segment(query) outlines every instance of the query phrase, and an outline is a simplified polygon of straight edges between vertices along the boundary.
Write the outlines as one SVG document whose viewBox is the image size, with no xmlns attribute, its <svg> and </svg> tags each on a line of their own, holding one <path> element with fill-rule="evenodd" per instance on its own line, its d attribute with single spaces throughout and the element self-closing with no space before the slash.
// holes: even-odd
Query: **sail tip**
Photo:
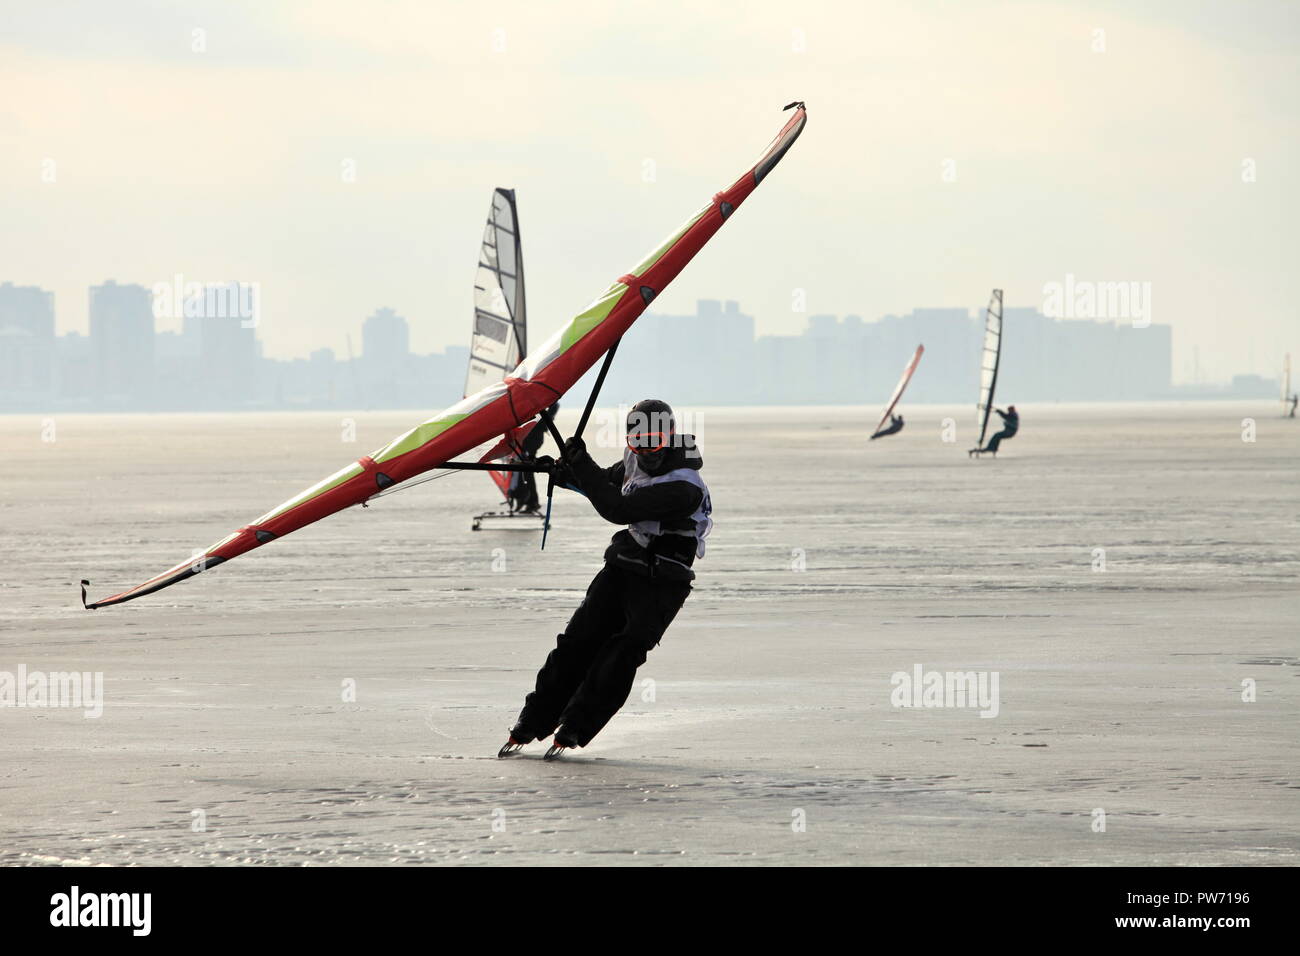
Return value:
<svg viewBox="0 0 1300 956">
<path fill-rule="evenodd" d="M 796 100 L 786 105 L 782 111 L 787 111 L 793 108 L 803 109 L 806 110 L 805 102 Z"/>
<path fill-rule="evenodd" d="M 91 610 L 96 609 L 97 605 L 89 604 L 87 598 L 87 589 L 91 582 L 87 579 L 80 579 L 80 590 L 82 603 L 84 609 Z"/>
</svg>

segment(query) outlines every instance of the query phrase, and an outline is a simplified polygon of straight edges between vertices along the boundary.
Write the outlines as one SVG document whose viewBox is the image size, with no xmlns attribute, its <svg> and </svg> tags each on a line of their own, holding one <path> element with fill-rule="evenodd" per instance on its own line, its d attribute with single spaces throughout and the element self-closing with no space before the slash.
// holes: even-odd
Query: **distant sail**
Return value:
<svg viewBox="0 0 1300 956">
<path fill-rule="evenodd" d="M 1286 353 L 1284 357 L 1281 400 L 1284 407 L 1284 413 L 1289 407 L 1292 393 L 1291 388 L 1291 358 L 1290 353 Z"/>
<path fill-rule="evenodd" d="M 525 291 L 522 254 L 514 190 L 496 188 L 493 193 L 480 252 L 474 291 L 474 318 L 470 360 L 464 393 L 467 397 L 499 382 L 514 371 L 527 350 Z"/>
<path fill-rule="evenodd" d="M 502 380 L 514 370 L 526 352 L 526 305 L 521 238 L 514 191 L 497 187 L 493 192 L 480 252 L 474 287 L 474 317 L 469 364 L 464 394 L 465 398 Z M 494 471 L 489 474 L 503 496 L 508 498 L 513 474 L 503 471 Z"/>
<path fill-rule="evenodd" d="M 994 289 L 986 311 L 985 333 L 981 357 L 980 376 L 980 393 L 977 405 L 977 422 L 979 429 L 979 437 L 976 447 L 983 448 L 992 410 L 999 369 L 1002 333 L 1003 294 L 1001 289 Z"/>
<path fill-rule="evenodd" d="M 905 368 L 878 425 L 874 431 L 878 433 L 886 425 L 915 371 L 924 352 L 924 346 L 919 344 L 913 356 Z"/>
</svg>

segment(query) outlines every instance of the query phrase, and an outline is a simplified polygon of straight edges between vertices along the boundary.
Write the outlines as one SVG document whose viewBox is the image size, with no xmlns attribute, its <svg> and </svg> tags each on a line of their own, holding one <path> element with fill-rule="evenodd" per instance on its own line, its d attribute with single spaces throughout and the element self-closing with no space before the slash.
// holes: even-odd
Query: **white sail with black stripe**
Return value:
<svg viewBox="0 0 1300 956">
<path fill-rule="evenodd" d="M 980 391 L 976 409 L 979 438 L 976 448 L 983 448 L 992 411 L 1000 360 L 1003 313 L 1002 289 L 994 289 L 986 310 L 984 339 L 981 356 L 980 375 Z"/>
<path fill-rule="evenodd" d="M 465 396 L 477 393 L 488 386 L 501 381 L 513 371 L 527 352 L 524 274 L 515 194 L 513 190 L 497 188 L 493 193 L 480 251 L 474 289 L 474 319 L 469 366 L 465 388 Z"/>
</svg>

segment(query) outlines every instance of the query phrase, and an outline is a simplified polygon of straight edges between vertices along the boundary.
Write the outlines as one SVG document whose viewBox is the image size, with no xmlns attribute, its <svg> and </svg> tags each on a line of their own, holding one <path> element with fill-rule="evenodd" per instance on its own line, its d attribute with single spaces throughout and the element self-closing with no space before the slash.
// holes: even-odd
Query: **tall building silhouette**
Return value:
<svg viewBox="0 0 1300 956">
<path fill-rule="evenodd" d="M 49 401 L 55 396 L 57 386 L 56 369 L 56 350 L 53 294 L 33 286 L 17 286 L 5 281 L 0 287 L 0 406 L 21 407 Z"/>
<path fill-rule="evenodd" d="M 368 362 L 379 366 L 400 364 L 409 356 L 409 325 L 406 319 L 390 308 L 383 306 L 365 320 L 362 327 L 362 357 Z"/>
<path fill-rule="evenodd" d="M 199 386 L 201 390 L 200 407 L 241 408 L 257 407 L 265 403 L 264 383 L 259 375 L 260 347 L 251 321 L 239 315 L 206 314 L 196 318 L 191 317 L 186 320 L 185 337 L 197 337 L 198 346 Z"/>
<path fill-rule="evenodd" d="M 155 375 L 155 349 L 154 320 L 151 292 L 143 286 L 131 284 L 121 285 L 110 279 L 101 285 L 89 289 L 89 314 L 90 336 L 95 368 L 95 396 L 109 407 L 135 406 L 151 400 Z"/>
<path fill-rule="evenodd" d="M 362 352 L 359 358 L 350 357 L 349 381 L 346 393 L 353 397 L 346 404 L 371 408 L 419 405 L 430 396 L 431 386 L 416 369 L 416 364 L 409 348 L 409 325 L 406 319 L 389 307 L 381 307 L 362 323 Z"/>
</svg>

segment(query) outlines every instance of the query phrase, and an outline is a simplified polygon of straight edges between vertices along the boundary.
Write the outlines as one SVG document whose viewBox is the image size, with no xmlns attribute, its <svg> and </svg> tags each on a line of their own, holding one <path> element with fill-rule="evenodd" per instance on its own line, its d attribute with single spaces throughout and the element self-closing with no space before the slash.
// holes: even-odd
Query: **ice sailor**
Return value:
<svg viewBox="0 0 1300 956">
<path fill-rule="evenodd" d="M 1019 427 L 1019 416 L 1014 405 L 1009 405 L 1006 413 L 994 407 L 994 412 L 1003 419 L 1003 428 L 991 437 L 982 452 L 991 452 L 995 457 L 1002 441 L 1012 438 L 1017 434 Z"/>
<path fill-rule="evenodd" d="M 869 437 L 872 440 L 890 435 L 895 434 L 903 429 L 905 423 L 901 414 L 895 415 L 890 414 L 890 424 L 886 427 L 882 428 Z"/>
<path fill-rule="evenodd" d="M 604 564 L 543 665 L 500 757 L 514 753 L 530 742 L 555 734 L 548 760 L 569 748 L 586 746 L 626 702 L 638 668 L 660 640 L 692 590 L 693 562 L 705 552 L 704 540 L 712 527 L 710 494 L 700 475 L 702 458 L 692 435 L 677 435 L 672 409 L 662 401 L 650 399 L 633 406 L 626 421 L 627 446 L 621 461 L 607 468 L 598 467 L 577 437 L 566 442 L 564 479 L 582 491 L 605 520 L 628 526 L 614 535 L 604 555 Z"/>
</svg>

